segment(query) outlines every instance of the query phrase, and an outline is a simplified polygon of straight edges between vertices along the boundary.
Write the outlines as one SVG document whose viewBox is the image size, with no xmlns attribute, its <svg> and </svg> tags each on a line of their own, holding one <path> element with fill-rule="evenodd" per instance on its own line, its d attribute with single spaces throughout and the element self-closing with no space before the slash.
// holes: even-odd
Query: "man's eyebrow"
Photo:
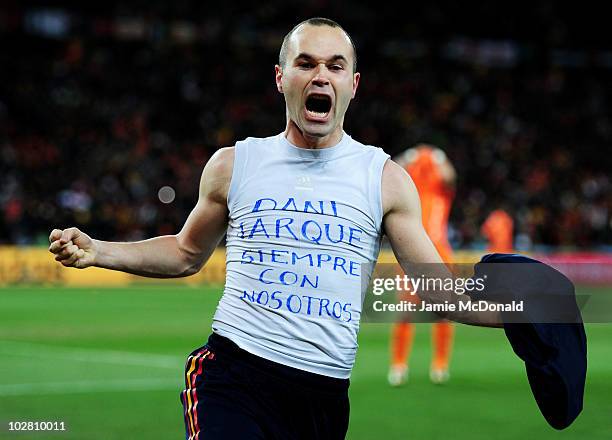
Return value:
<svg viewBox="0 0 612 440">
<path fill-rule="evenodd" d="M 340 54 L 335 54 L 337 55 L 334 55 L 328 59 L 328 62 L 341 61 L 348 63 L 346 57 Z M 301 53 L 297 55 L 295 59 L 304 59 L 313 60 L 315 57 L 307 53 Z"/>
</svg>

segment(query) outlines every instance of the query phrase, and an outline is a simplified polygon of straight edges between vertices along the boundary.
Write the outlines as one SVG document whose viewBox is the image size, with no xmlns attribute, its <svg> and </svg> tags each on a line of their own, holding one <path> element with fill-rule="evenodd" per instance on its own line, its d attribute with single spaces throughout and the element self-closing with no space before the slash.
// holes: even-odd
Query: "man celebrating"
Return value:
<svg viewBox="0 0 612 440">
<path fill-rule="evenodd" d="M 81 268 L 96 266 L 151 277 L 177 277 L 195 274 L 203 266 L 223 236 L 227 232 L 226 285 L 213 320 L 213 333 L 206 345 L 190 354 L 185 371 L 186 389 L 182 392 L 187 438 L 212 439 L 344 439 L 348 425 L 348 379 L 355 359 L 363 286 L 367 284 L 378 255 L 382 233 L 387 234 L 398 260 L 407 272 L 411 262 L 442 263 L 422 226 L 418 194 L 407 173 L 380 149 L 360 144 L 342 130 L 345 113 L 358 88 L 360 76 L 356 71 L 356 50 L 350 37 L 335 21 L 316 17 L 299 24 L 284 37 L 276 70 L 277 89 L 285 96 L 287 119 L 285 132 L 268 138 L 248 138 L 232 147 L 219 149 L 205 166 L 201 179 L 199 199 L 179 234 L 130 243 L 114 243 L 95 240 L 75 228 L 52 230 L 50 250 L 63 265 Z M 448 312 L 445 317 L 478 325 L 501 326 L 498 313 Z M 466 296 L 443 293 L 429 296 L 432 302 L 470 301 Z"/>
</svg>

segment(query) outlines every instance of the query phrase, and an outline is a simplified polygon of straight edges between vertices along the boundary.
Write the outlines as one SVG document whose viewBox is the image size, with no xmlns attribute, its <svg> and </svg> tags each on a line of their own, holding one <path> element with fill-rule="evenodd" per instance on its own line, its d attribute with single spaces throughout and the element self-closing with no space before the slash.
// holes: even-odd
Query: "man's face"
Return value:
<svg viewBox="0 0 612 440">
<path fill-rule="evenodd" d="M 328 26 L 303 25 L 293 33 L 289 42 L 285 66 L 276 66 L 276 81 L 278 90 L 284 94 L 289 117 L 306 137 L 323 138 L 342 129 L 343 120 L 351 99 L 355 96 L 359 81 L 360 75 L 353 72 L 353 49 L 348 37 L 341 29 Z"/>
</svg>

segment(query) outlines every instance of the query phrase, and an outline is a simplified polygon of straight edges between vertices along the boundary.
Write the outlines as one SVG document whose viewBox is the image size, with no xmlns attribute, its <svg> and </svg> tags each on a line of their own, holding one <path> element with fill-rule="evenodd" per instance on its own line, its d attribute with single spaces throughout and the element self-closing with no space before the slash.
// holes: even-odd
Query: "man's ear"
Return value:
<svg viewBox="0 0 612 440">
<path fill-rule="evenodd" d="M 275 79 L 277 87 L 277 89 L 281 94 L 283 93 L 282 76 L 283 76 L 282 67 L 279 65 L 275 65 Z"/>
<path fill-rule="evenodd" d="M 358 72 L 356 72 L 353 77 L 353 90 L 352 97 L 353 99 L 356 95 L 360 79 L 360 73 Z"/>
</svg>

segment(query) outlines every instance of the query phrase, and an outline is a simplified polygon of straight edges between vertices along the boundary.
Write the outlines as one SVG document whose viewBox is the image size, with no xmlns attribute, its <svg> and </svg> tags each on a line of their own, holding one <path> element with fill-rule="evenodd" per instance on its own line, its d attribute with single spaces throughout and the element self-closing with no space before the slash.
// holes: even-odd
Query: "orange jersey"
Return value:
<svg viewBox="0 0 612 440">
<path fill-rule="evenodd" d="M 513 220 L 504 210 L 494 210 L 487 218 L 481 229 L 482 234 L 486 237 L 489 242 L 488 250 L 491 252 L 506 253 L 512 252 L 513 248 Z"/>
<path fill-rule="evenodd" d="M 419 148 L 416 152 L 417 156 L 410 164 L 406 166 L 406 170 L 412 178 L 417 188 L 421 203 L 423 226 L 444 261 L 449 262 L 451 249 L 448 239 L 448 220 L 454 193 L 451 187 L 445 183 L 431 148 Z"/>
</svg>

